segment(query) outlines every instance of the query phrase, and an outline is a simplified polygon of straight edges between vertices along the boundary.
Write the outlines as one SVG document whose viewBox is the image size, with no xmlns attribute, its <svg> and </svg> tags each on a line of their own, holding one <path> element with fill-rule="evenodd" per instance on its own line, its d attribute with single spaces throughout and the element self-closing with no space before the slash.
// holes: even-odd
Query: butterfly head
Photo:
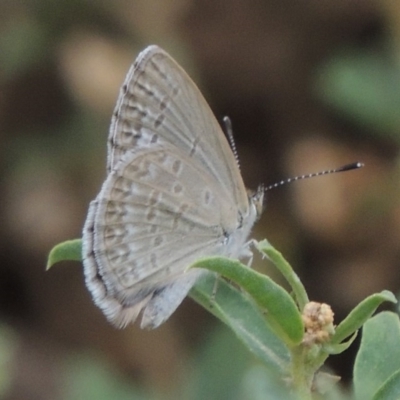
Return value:
<svg viewBox="0 0 400 400">
<path fill-rule="evenodd" d="M 257 221 L 260 217 L 263 211 L 264 207 L 264 198 L 265 190 L 264 185 L 261 184 L 257 189 L 256 191 L 249 194 L 249 201 L 252 208 L 253 206 L 255 213 L 256 219 Z"/>
</svg>

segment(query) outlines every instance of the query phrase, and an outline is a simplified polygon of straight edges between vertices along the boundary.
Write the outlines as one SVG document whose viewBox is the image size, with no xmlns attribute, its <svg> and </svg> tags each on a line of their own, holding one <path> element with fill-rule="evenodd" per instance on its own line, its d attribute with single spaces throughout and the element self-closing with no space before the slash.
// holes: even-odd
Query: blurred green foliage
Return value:
<svg viewBox="0 0 400 400">
<path fill-rule="evenodd" d="M 328 62 L 321 67 L 319 75 L 316 81 L 316 92 L 323 101 L 339 113 L 364 129 L 366 133 L 390 137 L 400 143 L 400 57 L 396 57 L 393 51 L 386 46 L 379 50 L 368 48 L 349 48 L 332 55 Z"/>
</svg>

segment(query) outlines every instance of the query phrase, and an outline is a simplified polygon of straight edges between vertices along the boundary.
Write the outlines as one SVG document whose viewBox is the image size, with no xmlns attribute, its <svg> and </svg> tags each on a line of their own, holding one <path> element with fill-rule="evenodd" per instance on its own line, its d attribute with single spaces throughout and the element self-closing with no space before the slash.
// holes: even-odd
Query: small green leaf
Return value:
<svg viewBox="0 0 400 400">
<path fill-rule="evenodd" d="M 284 258 L 281 253 L 274 248 L 267 240 L 263 240 L 256 244 L 256 248 L 262 253 L 269 259 L 273 262 L 277 269 L 280 271 L 291 287 L 295 297 L 297 303 L 300 310 L 303 310 L 305 306 L 309 301 L 307 293 L 303 285 L 298 276 L 288 262 Z"/>
<path fill-rule="evenodd" d="M 389 377 L 386 381 L 379 389 L 374 396 L 372 400 L 398 400 L 400 397 L 400 370 L 397 370 L 394 374 Z"/>
<path fill-rule="evenodd" d="M 328 344 L 324 346 L 323 350 L 327 353 L 331 355 L 334 355 L 339 354 L 343 352 L 349 348 L 354 341 L 358 334 L 357 330 L 347 341 L 336 344 L 334 344 L 328 343 Z"/>
<path fill-rule="evenodd" d="M 262 310 L 265 310 L 265 317 L 273 330 L 289 347 L 300 343 L 303 337 L 304 328 L 301 315 L 293 299 L 284 289 L 269 278 L 241 264 L 240 262 L 220 257 L 213 257 L 198 261 L 192 266 L 198 268 L 204 268 L 217 273 L 231 280 L 248 292 Z"/>
<path fill-rule="evenodd" d="M 391 385 L 387 380 L 400 369 L 400 326 L 399 317 L 395 313 L 386 311 L 380 313 L 369 320 L 364 325 L 360 348 L 356 358 L 354 370 L 354 386 L 357 399 L 364 400 L 372 399 L 375 393 L 379 390 L 384 390 L 382 385 L 386 384 Z"/>
<path fill-rule="evenodd" d="M 346 338 L 351 335 L 363 325 L 371 316 L 376 310 L 379 305 L 385 301 L 389 301 L 394 303 L 398 303 L 395 297 L 390 291 L 385 290 L 380 293 L 374 294 L 368 297 L 358 304 L 338 326 L 331 342 L 333 344 L 337 344 L 341 342 Z"/>
<path fill-rule="evenodd" d="M 232 330 L 248 349 L 254 353 L 262 362 L 272 370 L 282 374 L 286 371 L 289 360 L 289 354 L 288 350 L 282 341 L 276 336 L 265 322 L 265 318 L 255 303 L 246 294 L 215 275 L 210 273 L 198 281 L 190 293 L 190 297 L 205 308 L 232 329 Z M 216 279 L 218 279 L 217 293 L 213 293 L 215 288 Z"/>
<path fill-rule="evenodd" d="M 49 254 L 47 263 L 46 270 L 48 270 L 56 263 L 62 261 L 82 261 L 82 239 L 75 239 L 60 243 L 51 250 Z"/>
</svg>

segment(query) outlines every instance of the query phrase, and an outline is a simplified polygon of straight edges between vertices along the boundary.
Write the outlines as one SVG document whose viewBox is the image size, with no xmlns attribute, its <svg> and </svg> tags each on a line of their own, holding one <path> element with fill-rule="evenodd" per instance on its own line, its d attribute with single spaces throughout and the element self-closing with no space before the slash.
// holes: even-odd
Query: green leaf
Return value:
<svg viewBox="0 0 400 400">
<path fill-rule="evenodd" d="M 185 392 L 178 398 L 196 400 L 210 399 L 227 400 L 239 400 L 242 398 L 241 393 L 241 383 L 246 371 L 254 360 L 252 356 L 248 351 L 228 327 L 220 324 L 213 332 L 209 332 L 202 343 L 201 347 L 197 349 L 197 355 L 190 370 L 190 375 L 185 377 Z"/>
<path fill-rule="evenodd" d="M 230 328 L 249 350 L 253 352 L 263 363 L 271 369 L 282 374 L 286 371 L 289 360 L 289 353 L 283 342 L 275 335 L 266 323 L 263 315 L 252 299 L 244 293 L 213 274 L 208 274 L 197 282 L 189 296 L 230 327 Z M 218 279 L 218 285 L 216 293 L 213 295 L 216 279 Z"/>
<path fill-rule="evenodd" d="M 56 263 L 62 261 L 82 261 L 82 239 L 75 239 L 73 240 L 66 241 L 57 245 L 51 250 L 49 254 L 47 263 L 46 270 L 48 270 Z"/>
<path fill-rule="evenodd" d="M 338 326 L 334 335 L 331 341 L 332 344 L 337 344 L 341 342 L 346 338 L 351 335 L 363 325 L 371 316 L 376 310 L 379 305 L 385 301 L 389 301 L 394 303 L 398 303 L 395 297 L 390 291 L 385 290 L 380 293 L 374 294 L 368 297 L 358 304 Z"/>
<path fill-rule="evenodd" d="M 174 398 L 196 400 L 211 399 L 226 400 L 263 399 L 283 400 L 296 399 L 290 392 L 290 388 L 282 383 L 282 376 L 258 362 L 254 362 L 254 358 L 227 326 L 219 325 L 215 330 L 206 336 L 198 350 L 189 375 L 185 379 L 186 390 L 178 396 L 167 397 Z"/>
<path fill-rule="evenodd" d="M 316 90 L 319 97 L 352 120 L 367 128 L 367 132 L 373 129 L 377 132 L 388 135 L 397 140 L 399 139 L 400 113 L 398 112 L 400 105 L 400 70 L 398 61 L 388 54 L 362 50 L 349 49 L 350 51 L 344 52 L 331 59 L 323 69 L 316 83 Z"/>
<path fill-rule="evenodd" d="M 217 273 L 233 281 L 247 291 L 261 309 L 266 311 L 265 318 L 268 322 L 275 333 L 289 346 L 293 346 L 299 344 L 303 337 L 304 328 L 300 313 L 293 299 L 284 289 L 269 278 L 241 264 L 240 262 L 221 257 L 213 257 L 198 261 L 192 267 L 204 268 Z"/>
<path fill-rule="evenodd" d="M 294 400 L 299 398 L 290 388 L 289 385 L 282 384 L 282 379 L 276 379 L 276 377 L 271 375 L 270 371 L 266 370 L 264 366 L 260 365 L 255 365 L 250 369 L 249 369 L 246 375 L 243 379 L 240 399 L 263 400 Z"/>
<path fill-rule="evenodd" d="M 373 400 L 396 400 L 400 399 L 400 369 L 388 378 L 388 379 L 381 387 L 376 393 L 373 398 Z"/>
<path fill-rule="evenodd" d="M 334 355 L 339 354 L 343 352 L 349 348 L 356 338 L 358 333 L 357 330 L 347 341 L 336 344 L 333 344 L 329 343 L 323 347 L 323 350 L 327 353 L 331 355 Z"/>
<path fill-rule="evenodd" d="M 305 306 L 309 301 L 308 296 L 304 287 L 298 276 L 294 271 L 290 265 L 284 258 L 281 253 L 274 248 L 266 239 L 262 241 L 257 243 L 256 248 L 264 255 L 273 262 L 277 269 L 280 271 L 291 287 L 295 297 L 297 303 L 300 310 L 303 310 Z"/>
<path fill-rule="evenodd" d="M 364 400 L 372 399 L 375 393 L 379 390 L 383 390 L 383 386 L 386 382 L 390 386 L 388 379 L 400 369 L 400 325 L 399 318 L 394 312 L 381 312 L 366 322 L 363 328 L 363 333 L 360 348 L 356 358 L 354 370 L 354 386 L 357 399 Z"/>
</svg>

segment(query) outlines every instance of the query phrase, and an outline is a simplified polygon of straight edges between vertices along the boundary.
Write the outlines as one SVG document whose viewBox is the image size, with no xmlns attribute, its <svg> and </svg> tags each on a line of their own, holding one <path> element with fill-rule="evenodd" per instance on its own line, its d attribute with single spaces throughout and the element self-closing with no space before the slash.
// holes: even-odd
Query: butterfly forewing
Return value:
<svg viewBox="0 0 400 400">
<path fill-rule="evenodd" d="M 108 170 L 111 170 L 116 163 L 126 151 L 136 147 L 145 147 L 167 142 L 181 149 L 203 168 L 207 170 L 212 178 L 219 182 L 229 196 L 234 196 L 235 204 L 244 215 L 248 213 L 248 201 L 245 188 L 235 158 L 221 129 L 206 101 L 195 84 L 182 68 L 165 52 L 157 46 L 151 46 L 140 54 L 138 58 L 129 71 L 121 90 L 114 114 L 110 130 L 109 145 Z"/>
</svg>

